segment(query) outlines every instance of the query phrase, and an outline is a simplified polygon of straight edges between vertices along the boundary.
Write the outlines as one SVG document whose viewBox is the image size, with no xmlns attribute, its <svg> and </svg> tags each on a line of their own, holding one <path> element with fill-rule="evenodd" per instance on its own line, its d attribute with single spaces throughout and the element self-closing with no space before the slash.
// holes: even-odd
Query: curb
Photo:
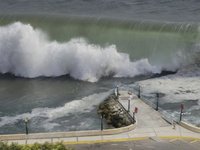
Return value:
<svg viewBox="0 0 200 150">
<path fill-rule="evenodd" d="M 195 132 L 200 133 L 200 128 L 190 124 L 183 121 L 182 120 L 179 124 L 183 127 L 191 131 Z"/>
<path fill-rule="evenodd" d="M 110 140 L 104 140 L 88 141 L 84 141 L 68 142 L 62 142 L 66 145 L 74 145 L 85 144 L 89 144 L 104 143 L 110 143 L 121 142 L 136 141 L 146 140 L 152 137 L 145 136 L 147 137 L 143 137 L 127 138 L 112 139 Z M 175 139 L 179 140 L 177 139 L 193 140 L 200 141 L 200 138 L 189 137 L 181 136 L 158 136 L 159 138 L 164 139 Z"/>
<path fill-rule="evenodd" d="M 24 134 L 15 134 L 5 135 L 1 135 L 0 138 L 1 141 L 8 140 L 16 140 L 33 139 L 41 139 L 58 138 L 76 137 L 91 136 L 95 136 L 108 135 L 112 135 L 121 133 L 130 131 L 136 128 L 136 121 L 135 123 L 128 126 L 119 128 L 111 129 L 99 130 L 81 131 L 62 132 L 58 132 L 42 133 L 33 133 L 28 135 Z"/>
</svg>

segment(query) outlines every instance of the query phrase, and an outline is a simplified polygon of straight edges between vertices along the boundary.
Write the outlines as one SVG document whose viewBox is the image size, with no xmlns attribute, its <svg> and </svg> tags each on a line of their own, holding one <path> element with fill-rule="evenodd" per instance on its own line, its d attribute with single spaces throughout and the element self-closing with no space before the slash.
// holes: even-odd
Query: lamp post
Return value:
<svg viewBox="0 0 200 150">
<path fill-rule="evenodd" d="M 103 114 L 101 114 L 101 132 L 103 129 Z"/>
<path fill-rule="evenodd" d="M 29 122 L 28 118 L 25 118 L 24 121 L 25 123 L 26 135 L 28 135 L 28 120 Z"/>
<path fill-rule="evenodd" d="M 118 84 L 116 88 L 117 92 L 117 98 L 119 95 L 119 88 Z"/>
<path fill-rule="evenodd" d="M 135 118 L 135 114 L 138 113 L 138 107 L 135 107 L 134 111 L 133 112 L 133 120 L 136 121 Z"/>
<path fill-rule="evenodd" d="M 128 100 L 128 112 L 130 112 L 130 97 Z"/>
<path fill-rule="evenodd" d="M 130 92 L 128 92 L 129 96 L 128 101 L 128 112 L 130 112 L 130 102 L 132 98 L 132 93 Z"/>
<path fill-rule="evenodd" d="M 156 93 L 156 111 L 158 111 L 159 103 L 159 93 Z"/>
<path fill-rule="evenodd" d="M 119 97 L 119 86 L 116 86 L 115 90 L 114 88 L 114 93 L 117 98 Z"/>
<path fill-rule="evenodd" d="M 138 92 L 138 96 L 139 100 L 141 98 L 140 94 L 141 96 L 141 89 L 139 84 Z"/>
<path fill-rule="evenodd" d="M 181 106 L 180 117 L 180 123 L 182 120 L 182 118 L 184 106 L 182 103 L 181 105 L 180 108 Z"/>
</svg>

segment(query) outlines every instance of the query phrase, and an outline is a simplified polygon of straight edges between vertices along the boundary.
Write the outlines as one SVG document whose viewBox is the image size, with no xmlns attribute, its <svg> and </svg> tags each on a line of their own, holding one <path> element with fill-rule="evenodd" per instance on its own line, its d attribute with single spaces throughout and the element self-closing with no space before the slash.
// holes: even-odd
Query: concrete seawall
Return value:
<svg viewBox="0 0 200 150">
<path fill-rule="evenodd" d="M 32 139 L 38 139 L 55 138 L 61 138 L 74 137 L 91 136 L 108 135 L 119 134 L 121 133 L 130 131 L 136 128 L 136 123 L 135 123 L 128 126 L 119 128 L 112 129 L 98 130 L 79 131 L 63 132 L 59 132 L 41 133 L 32 133 L 27 135 L 23 134 L 16 134 L 0 135 L 0 139 L 1 141 L 10 140 L 15 140 Z"/>
<path fill-rule="evenodd" d="M 194 132 L 200 133 L 200 128 L 190 124 L 183 121 L 182 120 L 179 124 L 183 127 Z"/>
</svg>

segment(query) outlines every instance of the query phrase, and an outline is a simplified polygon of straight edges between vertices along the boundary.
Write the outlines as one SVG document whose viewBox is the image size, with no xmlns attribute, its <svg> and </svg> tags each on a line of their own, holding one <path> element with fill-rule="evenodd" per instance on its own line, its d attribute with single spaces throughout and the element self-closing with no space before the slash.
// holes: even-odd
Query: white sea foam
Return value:
<svg viewBox="0 0 200 150">
<path fill-rule="evenodd" d="M 25 113 L 14 116 L 6 116 L 0 117 L 0 127 L 4 126 L 8 124 L 14 124 L 21 120 L 23 120 L 26 118 L 28 118 L 33 121 L 35 117 L 36 118 L 43 118 L 42 121 L 36 121 L 37 126 L 41 126 L 47 130 L 49 130 L 55 127 L 55 126 L 59 126 L 59 123 L 57 123 L 53 122 L 53 120 L 67 116 L 71 114 L 77 114 L 81 113 L 90 112 L 95 108 L 93 107 L 97 105 L 102 101 L 109 95 L 111 91 L 102 93 L 96 94 L 94 94 L 79 100 L 74 100 L 65 104 L 66 105 L 54 108 L 37 108 L 33 109 L 30 113 Z"/>
<path fill-rule="evenodd" d="M 163 96 L 160 97 L 159 103 L 162 109 L 162 105 L 165 104 L 169 105 L 171 103 L 173 106 L 173 103 L 179 103 L 179 106 L 176 108 L 171 107 L 171 108 L 165 115 L 170 118 L 170 116 L 173 120 L 174 118 L 179 119 L 180 112 L 180 108 L 179 108 L 181 103 L 185 105 L 184 116 L 183 118 L 188 122 L 199 126 L 200 122 L 199 120 L 200 104 L 200 68 L 198 64 L 194 65 L 190 65 L 180 69 L 176 74 L 165 76 L 158 78 L 156 78 L 140 81 L 135 84 L 130 86 L 130 87 L 134 87 L 135 89 L 139 86 L 140 86 L 141 94 L 144 99 L 145 96 L 147 100 L 152 98 L 153 97 L 155 103 L 156 97 L 155 93 L 163 93 Z M 187 99 L 189 101 L 186 103 Z"/>
<path fill-rule="evenodd" d="M 116 77 L 133 77 L 137 75 L 149 73 L 160 73 L 162 68 L 153 66 L 149 63 L 148 59 L 143 59 L 133 62 L 129 58 L 128 54 L 118 52 L 115 45 L 111 45 L 104 48 L 94 44 L 90 44 L 85 40 L 81 38 L 72 39 L 65 43 L 60 43 L 56 41 L 50 41 L 47 37 L 41 30 L 35 29 L 30 25 L 17 22 L 6 26 L 0 27 L 0 73 L 12 73 L 17 76 L 32 78 L 40 76 L 57 76 L 69 74 L 73 78 L 92 82 L 96 82 L 100 78 L 103 76 L 107 76 L 112 75 Z"/>
<path fill-rule="evenodd" d="M 143 81 L 140 81 L 139 84 L 142 90 L 143 95 L 151 95 L 155 97 L 155 93 L 154 95 L 153 93 L 161 92 L 159 93 L 164 93 L 165 95 L 160 102 L 161 103 L 169 103 L 182 102 L 186 100 L 196 100 L 200 99 L 200 93 L 198 92 L 200 89 L 199 87 L 200 83 L 200 78 L 198 77 L 186 77 L 188 78 L 182 77 L 175 77 L 174 75 L 174 79 L 172 78 L 167 78 L 167 75 L 165 78 L 161 78 L 151 79 Z"/>
</svg>

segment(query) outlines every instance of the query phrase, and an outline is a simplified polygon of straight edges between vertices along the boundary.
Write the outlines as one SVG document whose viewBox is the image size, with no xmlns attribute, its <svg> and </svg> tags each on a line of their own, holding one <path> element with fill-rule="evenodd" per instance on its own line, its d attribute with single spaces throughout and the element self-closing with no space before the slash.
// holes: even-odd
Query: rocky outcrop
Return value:
<svg viewBox="0 0 200 150">
<path fill-rule="evenodd" d="M 103 116 L 106 120 L 107 124 L 111 125 L 116 128 L 127 126 L 133 123 L 133 120 L 129 115 L 119 103 L 116 96 L 114 95 L 110 95 L 107 99 L 100 104 L 98 109 L 98 113 Z"/>
</svg>

